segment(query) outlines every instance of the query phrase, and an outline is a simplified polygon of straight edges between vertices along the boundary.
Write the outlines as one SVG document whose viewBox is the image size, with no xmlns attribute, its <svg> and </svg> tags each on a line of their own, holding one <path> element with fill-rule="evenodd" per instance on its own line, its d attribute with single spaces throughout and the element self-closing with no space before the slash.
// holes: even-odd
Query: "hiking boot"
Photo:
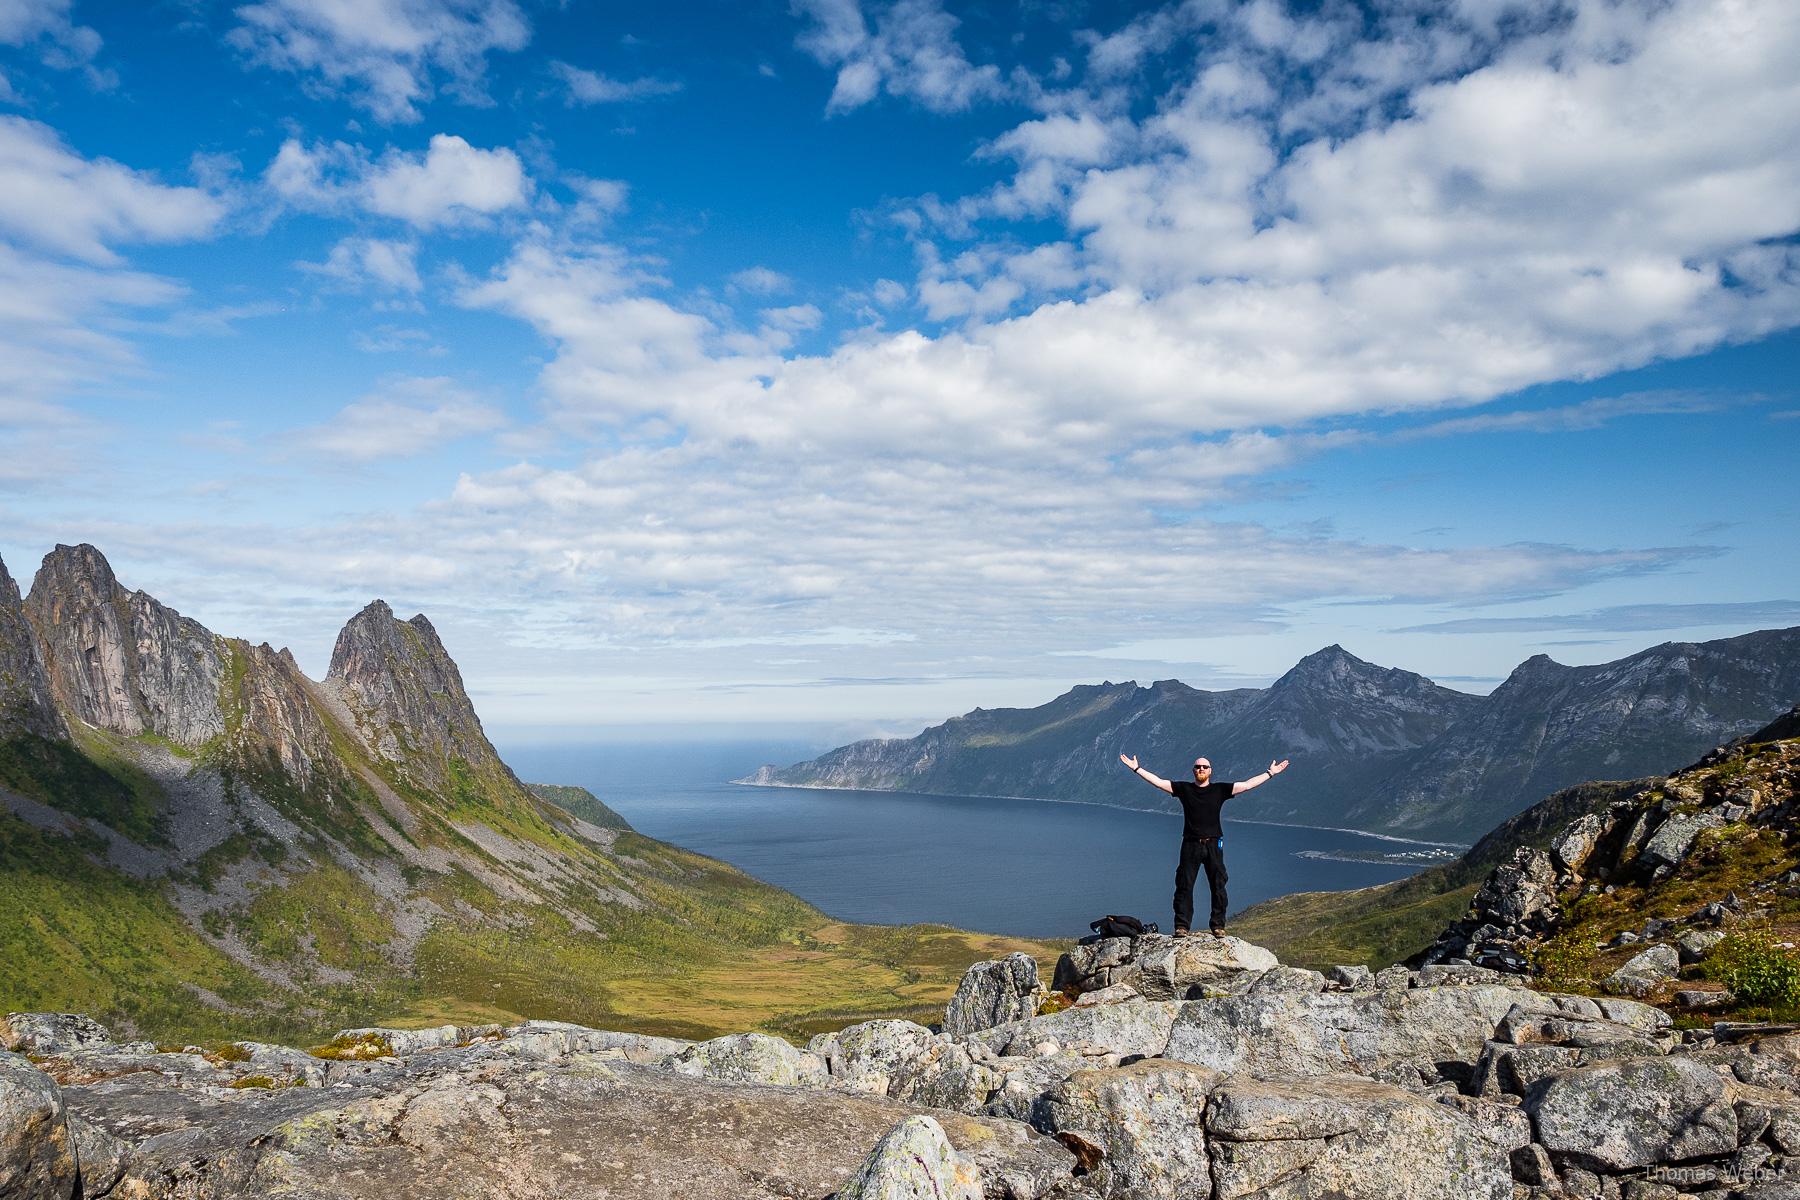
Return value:
<svg viewBox="0 0 1800 1200">
<path fill-rule="evenodd" d="M 1173 931 L 1172 936 L 1176 938 L 1187 938 L 1192 936 L 1191 932 L 1188 928 L 1178 926 Z"/>
<path fill-rule="evenodd" d="M 1227 936 L 1226 929 L 1222 926 L 1212 926 L 1209 931 L 1215 938 L 1223 938 Z"/>
</svg>

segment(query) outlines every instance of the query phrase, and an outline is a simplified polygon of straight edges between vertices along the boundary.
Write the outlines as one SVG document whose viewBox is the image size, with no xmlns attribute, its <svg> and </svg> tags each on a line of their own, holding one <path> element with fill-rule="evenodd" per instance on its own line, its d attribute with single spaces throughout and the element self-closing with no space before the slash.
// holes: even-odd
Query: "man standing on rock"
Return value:
<svg viewBox="0 0 1800 1200">
<path fill-rule="evenodd" d="M 1230 783 L 1212 781 L 1212 766 L 1204 756 L 1194 762 L 1194 781 L 1168 781 L 1140 767 L 1138 758 L 1121 753 L 1120 760 L 1139 777 L 1175 797 L 1183 805 L 1184 825 L 1174 893 L 1175 937 L 1189 936 L 1193 912 L 1193 889 L 1199 868 L 1204 865 L 1211 894 L 1210 931 L 1214 936 L 1224 937 L 1227 908 L 1227 873 L 1222 850 L 1223 835 L 1220 820 L 1221 806 L 1231 797 L 1259 786 L 1289 767 L 1288 759 L 1271 763 L 1266 771 L 1248 780 Z"/>
</svg>

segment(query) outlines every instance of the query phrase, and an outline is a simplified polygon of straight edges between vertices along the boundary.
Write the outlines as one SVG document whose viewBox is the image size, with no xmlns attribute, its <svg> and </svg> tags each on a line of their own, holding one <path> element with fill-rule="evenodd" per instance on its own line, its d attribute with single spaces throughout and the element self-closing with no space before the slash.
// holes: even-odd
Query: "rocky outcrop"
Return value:
<svg viewBox="0 0 1800 1200">
<path fill-rule="evenodd" d="M 1627 886 L 1648 906 L 1666 885 L 1675 886 L 1705 847 L 1715 871 L 1738 843 L 1754 847 L 1757 837 L 1786 837 L 1800 808 L 1800 742 L 1772 736 L 1784 727 L 1778 723 L 1705 755 L 1698 763 L 1665 777 L 1591 795 L 1595 807 L 1569 818 L 1566 792 L 1538 807 L 1565 820 L 1539 832 L 1546 850 L 1520 844 L 1485 877 L 1463 918 L 1449 926 L 1417 961 L 1478 964 L 1521 975 L 1530 971 L 1536 949 L 1563 930 L 1568 905 Z M 1681 967 L 1695 964 L 1724 936 L 1717 924 L 1739 920 L 1746 910 L 1743 899 L 1721 887 L 1715 899 L 1674 916 L 1666 907 L 1639 927 L 1609 930 L 1606 950 L 1631 949 L 1631 955 L 1612 959 L 1602 981 L 1609 991 L 1648 997 L 1676 978 Z M 1790 885 L 1778 876 L 1756 880 L 1752 889 L 1769 895 Z M 1509 824 L 1531 827 L 1535 808 Z"/>
<path fill-rule="evenodd" d="M 184 747 L 197 748 L 223 733 L 227 725 L 220 703 L 222 687 L 231 670 L 231 654 L 225 640 L 140 591 L 127 593 L 98 549 L 86 544 L 56 547 L 43 561 L 24 606 L 37 633 L 53 692 L 64 712 L 89 725 L 123 735 L 154 734 Z"/>
<path fill-rule="evenodd" d="M 1189 999 L 1209 991 L 1225 991 L 1247 976 L 1258 976 L 1280 965 L 1272 952 L 1236 937 L 1146 935 L 1136 938 L 1085 939 L 1059 958 L 1053 981 L 1054 989 L 1078 995 L 1120 985 L 1151 999 Z"/>
<path fill-rule="evenodd" d="M 380 757 L 423 788 L 448 794 L 469 786 L 471 777 L 492 772 L 503 776 L 514 789 L 524 789 L 499 760 L 468 697 L 458 669 L 429 620 L 421 614 L 401 622 L 386 603 L 376 599 L 343 626 L 335 645 L 326 682 L 345 702 L 365 740 Z"/>
<path fill-rule="evenodd" d="M 135 1200 L 204 1200 L 264 1192 L 316 1199 L 435 1196 L 447 1177 L 469 1195 L 606 1195 L 618 1200 L 799 1196 L 1032 1200 L 1219 1200 L 1258 1197 L 1448 1200 L 1631 1196 L 1646 1169 L 1674 1166 L 1722 1175 L 1800 1166 L 1800 1034 L 1743 1027 L 1676 1034 L 1662 1011 L 1630 1000 L 1552 994 L 1496 982 L 1500 973 L 1464 965 L 1322 974 L 1284 967 L 1250 945 L 1228 948 L 1234 972 L 1209 977 L 1191 998 L 1151 999 L 1120 983 L 1108 998 L 961 1033 L 877 1020 L 816 1037 L 805 1051 L 761 1033 L 687 1043 L 563 1024 L 345 1030 L 317 1057 L 279 1047 L 242 1045 L 211 1051 L 109 1043 L 97 1025 L 62 1014 L 10 1014 L 5 1029 L 44 1052 L 36 1064 L 0 1057 L 0 1169 L 35 1170 L 40 1195 L 72 1196 L 66 1178 Z M 1124 964 L 1161 960 L 1161 945 L 1095 953 Z M 1002 964 L 980 963 L 968 973 L 986 989 Z"/>
<path fill-rule="evenodd" d="M 944 1024 L 945 1031 L 955 1037 L 1034 1016 L 1043 990 L 1039 980 L 1035 960 L 1022 953 L 1013 953 L 1000 960 L 976 964 L 965 973 L 947 1009 Z"/>
<path fill-rule="evenodd" d="M 0 560 L 0 742 L 23 734 L 49 739 L 67 738 L 69 730 L 55 703 L 34 630 L 27 619 L 17 584 Z"/>
</svg>

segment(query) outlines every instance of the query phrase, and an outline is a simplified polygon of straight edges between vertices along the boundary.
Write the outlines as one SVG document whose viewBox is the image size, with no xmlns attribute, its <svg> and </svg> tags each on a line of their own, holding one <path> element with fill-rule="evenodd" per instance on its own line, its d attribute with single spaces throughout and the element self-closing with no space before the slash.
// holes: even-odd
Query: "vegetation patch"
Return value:
<svg viewBox="0 0 1800 1200">
<path fill-rule="evenodd" d="M 308 1053 L 318 1059 L 352 1061 L 369 1060 L 393 1056 L 392 1044 L 384 1037 L 377 1034 L 362 1034 L 358 1035 L 341 1035 L 322 1045 L 311 1048 Z"/>
</svg>

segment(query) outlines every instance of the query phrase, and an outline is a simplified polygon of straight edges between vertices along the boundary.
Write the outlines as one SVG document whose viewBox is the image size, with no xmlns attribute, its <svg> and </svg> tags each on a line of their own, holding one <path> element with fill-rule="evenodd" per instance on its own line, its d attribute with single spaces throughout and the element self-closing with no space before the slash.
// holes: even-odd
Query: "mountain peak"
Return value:
<svg viewBox="0 0 1800 1200">
<path fill-rule="evenodd" d="M 1388 674 L 1387 669 L 1375 666 L 1353 655 L 1334 643 L 1302 658 L 1286 673 L 1272 685 L 1271 690 L 1299 685 L 1314 686 L 1343 681 L 1352 677 L 1384 675 Z"/>
<path fill-rule="evenodd" d="M 383 757 L 422 773 L 425 782 L 441 789 L 456 758 L 467 764 L 498 764 L 498 756 L 485 736 L 456 665 L 429 620 L 421 614 L 404 621 L 397 619 L 387 603 L 377 598 L 348 621 L 336 641 L 327 678 L 350 707 L 367 738 Z"/>
</svg>

